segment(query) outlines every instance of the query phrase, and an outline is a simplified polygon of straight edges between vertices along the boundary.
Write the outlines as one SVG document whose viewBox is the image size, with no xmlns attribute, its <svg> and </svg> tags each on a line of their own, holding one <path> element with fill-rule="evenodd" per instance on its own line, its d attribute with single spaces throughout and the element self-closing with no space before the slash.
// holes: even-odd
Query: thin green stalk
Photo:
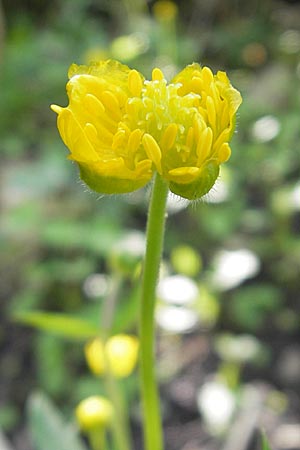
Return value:
<svg viewBox="0 0 300 450">
<path fill-rule="evenodd" d="M 128 407 L 125 403 L 124 394 L 120 387 L 119 383 L 111 373 L 109 370 L 108 370 L 105 376 L 105 387 L 110 399 L 114 406 L 117 416 L 113 421 L 111 426 L 113 434 L 113 438 L 115 446 L 118 450 L 132 450 L 131 436 L 130 429 L 129 419 L 127 411 L 127 407 Z"/>
<path fill-rule="evenodd" d="M 143 273 L 141 306 L 140 313 L 140 359 L 141 381 L 141 390 L 143 407 L 144 427 L 144 446 L 145 450 L 163 450 L 163 437 L 158 390 L 155 373 L 155 357 L 154 348 L 155 338 L 154 315 L 156 295 L 156 287 L 159 273 L 163 244 L 166 209 L 166 202 L 168 191 L 168 187 L 162 178 L 156 173 L 148 213 L 146 244 L 146 250 Z"/>
<path fill-rule="evenodd" d="M 92 450 L 107 450 L 107 446 L 106 433 L 104 427 L 103 429 L 91 430 L 88 436 L 90 446 Z"/>
<path fill-rule="evenodd" d="M 112 423 L 111 428 L 114 442 L 118 450 L 132 450 L 129 424 L 129 420 L 123 394 L 120 388 L 119 383 L 112 374 L 109 369 L 109 362 L 106 360 L 106 365 L 107 369 L 104 375 L 104 381 L 107 393 L 115 409 L 115 418 Z M 110 335 L 115 310 L 122 285 L 122 276 L 119 274 L 115 274 L 112 278 L 112 284 L 110 294 L 105 298 L 102 311 L 101 324 L 101 337 L 104 344 Z"/>
<path fill-rule="evenodd" d="M 110 291 L 103 301 L 103 305 L 101 311 L 100 323 L 101 335 L 103 342 L 107 340 L 110 335 L 114 317 L 116 308 L 122 285 L 123 281 L 122 275 L 119 273 L 112 273 L 111 280 Z"/>
</svg>

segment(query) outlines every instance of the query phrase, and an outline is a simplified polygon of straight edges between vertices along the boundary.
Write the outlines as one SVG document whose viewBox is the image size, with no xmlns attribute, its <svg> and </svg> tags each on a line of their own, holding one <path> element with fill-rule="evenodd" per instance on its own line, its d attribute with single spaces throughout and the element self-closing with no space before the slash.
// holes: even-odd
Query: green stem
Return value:
<svg viewBox="0 0 300 450">
<path fill-rule="evenodd" d="M 122 276 L 118 273 L 113 273 L 111 277 L 111 281 L 110 290 L 109 294 L 105 297 L 101 311 L 100 325 L 101 331 L 101 337 L 104 343 L 109 337 L 111 332 L 114 316 L 122 286 L 123 281 Z"/>
<path fill-rule="evenodd" d="M 105 429 L 98 429 L 96 430 L 91 430 L 88 436 L 89 441 L 91 449 L 94 450 L 107 450 L 107 445 Z"/>
<path fill-rule="evenodd" d="M 107 393 L 115 409 L 115 418 L 111 426 L 113 438 L 115 445 L 118 450 L 132 450 L 131 442 L 130 427 L 127 411 L 127 406 L 125 405 L 123 393 L 120 388 L 119 383 L 110 371 L 108 362 L 106 359 L 106 355 L 104 355 L 107 368 L 104 377 L 104 381 Z M 101 338 L 104 344 L 110 336 L 115 311 L 122 284 L 122 278 L 119 273 L 112 276 L 112 284 L 110 294 L 105 299 L 102 310 L 101 331 Z"/>
<path fill-rule="evenodd" d="M 105 375 L 105 385 L 107 393 L 114 407 L 115 411 L 115 417 L 111 425 L 112 433 L 113 440 L 115 444 L 115 448 L 119 450 L 132 450 L 129 417 L 128 419 L 127 409 L 128 407 L 125 403 L 124 398 L 124 394 L 120 388 L 119 383 L 111 373 L 108 369 Z"/>
<path fill-rule="evenodd" d="M 154 345 L 155 339 L 154 316 L 156 293 L 156 286 L 158 278 L 163 244 L 166 202 L 168 192 L 168 188 L 166 184 L 160 176 L 156 174 L 149 207 L 147 226 L 147 237 L 142 286 L 142 292 L 140 316 L 140 359 L 141 381 L 141 390 L 143 406 L 144 424 L 144 444 L 145 450 L 163 450 L 162 426 L 158 391 L 155 373 L 155 362 Z"/>
</svg>

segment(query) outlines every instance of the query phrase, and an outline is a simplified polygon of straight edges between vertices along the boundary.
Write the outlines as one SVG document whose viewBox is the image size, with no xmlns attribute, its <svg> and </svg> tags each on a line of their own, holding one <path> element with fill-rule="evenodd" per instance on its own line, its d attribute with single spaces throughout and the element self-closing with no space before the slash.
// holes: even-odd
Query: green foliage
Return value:
<svg viewBox="0 0 300 450">
<path fill-rule="evenodd" d="M 36 337 L 34 347 L 37 371 L 37 375 L 38 385 L 53 398 L 64 397 L 68 391 L 68 381 L 71 371 L 70 365 L 65 363 L 66 355 L 67 355 L 65 342 L 58 338 L 47 333 L 39 333 Z"/>
<path fill-rule="evenodd" d="M 61 413 L 56 408 L 45 394 L 41 393 L 33 393 L 28 400 L 28 418 L 31 437 L 36 450 L 71 450 L 86 450 L 86 448 L 78 437 L 78 431 L 72 423 L 67 423 L 63 418 Z"/>
<path fill-rule="evenodd" d="M 47 331 L 66 338 L 78 339 L 81 340 L 93 337 L 98 334 L 98 326 L 85 320 L 63 314 L 55 313 L 50 313 L 39 311 L 32 311 L 30 312 L 24 312 L 15 315 L 14 319 L 19 322 L 36 328 L 40 330 Z"/>
<path fill-rule="evenodd" d="M 236 292 L 233 296 L 230 307 L 230 311 L 232 314 L 232 322 L 239 325 L 246 330 L 252 330 L 254 331 L 260 329 L 270 318 L 270 313 L 275 312 L 279 306 L 281 301 L 281 295 L 279 290 L 275 287 L 268 284 L 262 283 L 256 285 L 244 287 Z"/>
<path fill-rule="evenodd" d="M 271 450 L 271 448 L 268 442 L 268 440 L 266 434 L 263 432 L 261 437 L 262 441 L 262 445 L 261 450 Z"/>
</svg>

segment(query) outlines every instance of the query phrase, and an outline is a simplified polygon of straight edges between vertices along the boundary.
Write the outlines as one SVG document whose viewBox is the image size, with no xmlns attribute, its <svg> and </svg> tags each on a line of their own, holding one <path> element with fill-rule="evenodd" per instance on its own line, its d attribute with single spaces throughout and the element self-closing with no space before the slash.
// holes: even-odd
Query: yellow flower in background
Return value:
<svg viewBox="0 0 300 450">
<path fill-rule="evenodd" d="M 133 33 L 128 35 L 122 35 L 116 38 L 111 42 L 111 46 L 110 50 L 112 57 L 117 59 L 120 58 L 125 62 L 129 62 L 131 60 L 136 58 L 147 51 L 149 45 L 146 34 L 138 33 Z"/>
<path fill-rule="evenodd" d="M 170 21 L 174 19 L 177 15 L 178 13 L 178 9 L 177 5 L 173 1 L 165 0 L 158 0 L 153 6 L 153 11 L 155 16 L 157 20 L 162 21 Z"/>
<path fill-rule="evenodd" d="M 121 378 L 129 376 L 133 371 L 137 364 L 139 343 L 137 337 L 123 334 L 119 334 L 109 338 L 106 344 L 105 348 L 108 359 L 109 366 L 111 371 L 114 376 Z"/>
<path fill-rule="evenodd" d="M 85 347 L 85 354 L 88 365 L 91 371 L 96 375 L 101 375 L 105 373 L 108 365 L 111 373 L 118 378 L 128 377 L 133 371 L 137 363 L 139 343 L 137 337 L 129 335 L 120 334 L 110 337 L 104 345 L 100 338 L 96 338 L 89 342 Z"/>
<path fill-rule="evenodd" d="M 162 72 L 157 68 L 152 71 L 152 81 L 145 80 L 141 74 L 114 60 L 95 62 L 88 66 L 72 65 L 69 70 L 69 81 L 67 85 L 69 104 L 65 109 L 52 104 L 52 108 L 58 115 L 58 128 L 64 142 L 71 152 L 70 158 L 77 162 L 80 169 L 81 177 L 90 188 L 101 193 L 124 193 L 133 191 L 146 185 L 156 171 L 166 180 L 172 192 L 190 200 L 199 198 L 208 192 L 214 184 L 219 172 L 219 166 L 229 158 L 230 154 L 229 142 L 234 130 L 236 113 L 241 101 L 241 94 L 232 87 L 225 72 L 218 72 L 215 76 L 208 67 L 201 67 L 195 63 L 186 67 L 168 84 Z"/>
<path fill-rule="evenodd" d="M 104 428 L 108 426 L 111 422 L 113 417 L 113 407 L 110 401 L 103 397 L 99 396 L 92 396 L 85 399 L 79 403 L 75 411 L 76 418 L 78 423 L 80 427 L 83 431 L 89 431 L 100 428 Z"/>
<path fill-rule="evenodd" d="M 103 343 L 100 338 L 95 338 L 87 343 L 84 348 L 85 356 L 88 365 L 92 373 L 96 375 L 101 375 L 105 373 L 106 367 L 105 360 L 104 347 Z"/>
</svg>

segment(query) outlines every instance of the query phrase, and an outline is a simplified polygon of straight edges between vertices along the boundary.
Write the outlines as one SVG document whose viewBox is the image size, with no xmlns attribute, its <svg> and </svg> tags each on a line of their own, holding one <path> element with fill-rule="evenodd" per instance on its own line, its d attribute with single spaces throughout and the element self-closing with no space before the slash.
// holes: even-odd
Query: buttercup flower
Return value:
<svg viewBox="0 0 300 450">
<path fill-rule="evenodd" d="M 208 192 L 214 184 L 219 172 L 219 166 L 229 158 L 230 152 L 229 142 L 234 130 L 236 113 L 241 101 L 240 93 L 232 87 L 225 72 L 218 72 L 215 76 L 208 67 L 201 67 L 195 63 L 188 66 L 182 71 L 168 85 L 161 70 L 155 68 L 152 73 L 152 80 L 148 81 L 138 72 L 114 60 L 94 62 L 89 66 L 78 66 L 74 64 L 69 69 L 69 81 L 67 85 L 69 104 L 66 109 L 52 104 L 52 108 L 58 115 L 58 128 L 64 142 L 71 152 L 70 158 L 78 163 L 81 177 L 90 188 L 101 193 L 123 193 L 130 192 L 145 186 L 156 171 L 164 178 L 172 192 L 190 200 L 199 198 Z"/>
<path fill-rule="evenodd" d="M 84 431 L 88 431 L 99 428 L 107 427 L 111 423 L 113 416 L 113 407 L 110 401 L 103 397 L 99 396 L 91 396 L 81 401 L 76 408 L 75 412 L 77 421 L 80 427 Z"/>
<path fill-rule="evenodd" d="M 96 375 L 101 375 L 105 373 L 108 365 L 111 373 L 118 378 L 123 378 L 129 376 L 133 371 L 137 363 L 139 343 L 137 338 L 135 336 L 123 334 L 118 334 L 109 338 L 104 345 L 100 338 L 96 338 L 88 342 L 85 347 L 85 354 L 88 365 L 91 371 Z"/>
<path fill-rule="evenodd" d="M 154 4 L 153 9 L 154 14 L 158 21 L 168 21 L 173 20 L 176 16 L 178 12 L 178 8 L 176 4 L 172 1 L 168 0 L 159 0 Z"/>
</svg>

